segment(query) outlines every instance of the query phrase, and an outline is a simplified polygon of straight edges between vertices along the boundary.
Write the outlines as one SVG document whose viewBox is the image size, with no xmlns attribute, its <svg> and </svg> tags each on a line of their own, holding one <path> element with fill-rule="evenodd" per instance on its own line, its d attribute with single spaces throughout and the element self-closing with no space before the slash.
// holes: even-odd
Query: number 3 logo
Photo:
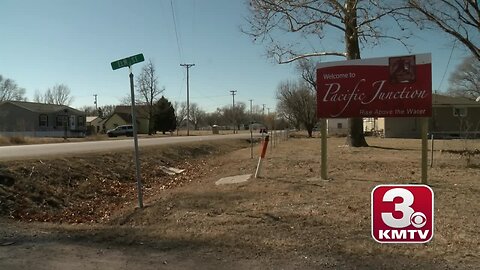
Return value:
<svg viewBox="0 0 480 270">
<path fill-rule="evenodd" d="M 398 219 L 394 217 L 392 213 L 382 213 L 381 216 L 384 223 L 390 227 L 395 228 L 401 228 L 408 227 L 411 223 L 411 217 L 415 210 L 410 207 L 414 201 L 414 196 L 409 190 L 401 188 L 395 188 L 386 192 L 383 197 L 383 202 L 393 202 L 395 198 L 401 197 L 404 200 L 400 203 L 395 203 L 395 211 L 402 213 L 402 217 Z"/>
</svg>

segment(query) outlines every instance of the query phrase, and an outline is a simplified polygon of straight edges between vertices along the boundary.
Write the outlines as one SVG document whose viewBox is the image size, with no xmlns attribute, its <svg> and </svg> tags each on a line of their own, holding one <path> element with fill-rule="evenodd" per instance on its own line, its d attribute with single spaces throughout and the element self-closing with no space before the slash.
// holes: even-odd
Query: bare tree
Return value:
<svg viewBox="0 0 480 270">
<path fill-rule="evenodd" d="M 243 102 L 236 102 L 234 108 L 230 105 L 225 106 L 221 109 L 223 121 L 226 123 L 234 123 L 235 126 L 237 130 L 240 130 L 241 126 L 243 123 L 247 123 L 249 120 L 248 115 L 246 112 L 246 104 Z"/>
<path fill-rule="evenodd" d="M 190 119 L 191 121 L 194 125 L 194 129 L 197 130 L 199 129 L 199 125 L 204 121 L 206 116 L 206 112 L 199 107 L 197 103 L 194 103 L 190 104 Z"/>
<path fill-rule="evenodd" d="M 471 51 L 475 58 L 480 62 L 480 8 L 478 0 L 408 0 L 408 5 L 414 9 L 420 15 L 420 19 L 429 26 L 435 29 L 440 29 L 449 35 L 455 40 L 460 42 Z"/>
<path fill-rule="evenodd" d="M 317 0 L 300 1 L 278 0 L 249 0 L 251 15 L 248 19 L 249 28 L 241 30 L 251 36 L 254 41 L 266 43 L 267 55 L 280 63 L 289 63 L 301 59 L 318 56 L 339 56 L 348 59 L 360 59 L 360 47 L 368 45 L 377 46 L 382 39 L 390 39 L 395 40 L 406 46 L 405 40 L 411 35 L 406 26 L 412 23 L 408 16 L 408 8 L 399 1 L 381 1 L 369 0 L 365 1 L 349 0 L 333 0 L 329 1 Z M 349 134 L 347 142 L 352 146 L 367 146 L 363 132 L 363 118 L 352 118 L 349 122 Z M 337 47 L 325 48 L 321 41 L 327 36 L 332 37 L 342 37 L 345 46 L 343 50 Z M 318 50 L 307 44 L 314 44 L 323 50 Z M 391 25 L 399 30 L 386 28 Z M 399 35 L 392 35 L 388 33 L 399 33 Z"/>
<path fill-rule="evenodd" d="M 95 106 L 91 106 L 85 105 L 78 109 L 81 111 L 85 112 L 86 114 L 86 116 L 98 116 L 98 110 L 96 110 Z"/>
<path fill-rule="evenodd" d="M 156 74 L 156 68 L 151 60 L 145 65 L 144 65 L 141 72 L 137 78 L 137 85 L 136 85 L 139 103 L 147 106 L 148 113 L 150 122 L 154 113 L 154 107 L 156 102 L 159 98 L 159 96 L 163 93 L 165 89 L 158 87 L 158 78 Z M 149 126 L 149 135 L 151 135 L 153 131 L 153 126 L 152 122 Z"/>
<path fill-rule="evenodd" d="M 316 63 L 306 58 L 305 58 L 298 60 L 297 66 L 297 70 L 300 74 L 303 80 L 313 87 L 312 88 L 315 92 L 316 88 Z"/>
<path fill-rule="evenodd" d="M 286 118 L 297 127 L 300 124 L 306 128 L 309 137 L 312 137 L 313 129 L 317 121 L 316 116 L 316 102 L 315 93 L 307 83 L 303 81 L 297 83 L 288 81 L 280 84 L 277 91 L 277 111 L 279 111 L 280 115 Z"/>
<path fill-rule="evenodd" d="M 39 103 L 46 103 L 44 96 L 41 92 L 37 89 L 34 94 L 33 101 Z"/>
<path fill-rule="evenodd" d="M 0 102 L 5 101 L 25 101 L 26 99 L 25 94 L 26 90 L 23 88 L 18 87 L 14 80 L 6 78 L 4 78 L 1 74 L 0 77 Z"/>
<path fill-rule="evenodd" d="M 101 118 L 106 118 L 110 117 L 114 113 L 116 106 L 117 105 L 103 105 L 98 108 L 98 116 Z"/>
<path fill-rule="evenodd" d="M 224 118 L 222 109 L 218 108 L 217 107 L 216 111 L 209 113 L 206 114 L 205 119 L 206 123 L 210 126 L 217 125 L 225 125 L 229 122 L 224 120 L 226 119 Z"/>
<path fill-rule="evenodd" d="M 69 87 L 67 85 L 63 84 L 56 84 L 56 85 L 52 87 L 47 89 L 44 93 L 42 93 L 37 90 L 35 92 L 34 97 L 34 101 L 40 103 L 52 104 L 61 105 L 65 105 L 69 106 L 73 101 L 74 99 L 71 95 L 71 91 Z"/>
<path fill-rule="evenodd" d="M 186 120 L 187 114 L 187 107 L 186 102 L 180 102 L 182 103 L 176 102 L 175 101 L 173 106 L 175 111 L 176 122 L 177 136 L 180 128 L 180 127 L 184 120 Z"/>
<path fill-rule="evenodd" d="M 450 87 L 448 93 L 454 96 L 462 96 L 474 100 L 480 97 L 480 62 L 474 56 L 465 58 L 463 62 L 457 67 L 456 71 L 452 73 L 449 79 L 450 83 Z"/>
</svg>

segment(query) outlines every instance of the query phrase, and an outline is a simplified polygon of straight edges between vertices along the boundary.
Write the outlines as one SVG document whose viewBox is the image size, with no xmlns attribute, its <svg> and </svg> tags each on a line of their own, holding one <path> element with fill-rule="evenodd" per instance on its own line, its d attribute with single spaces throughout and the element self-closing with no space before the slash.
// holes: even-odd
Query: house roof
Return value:
<svg viewBox="0 0 480 270">
<path fill-rule="evenodd" d="M 97 116 L 87 116 L 86 118 L 86 122 L 89 123 L 93 121 L 99 117 Z"/>
<path fill-rule="evenodd" d="M 120 113 L 116 112 L 118 113 L 113 113 L 116 114 L 118 116 L 127 123 L 131 123 L 131 114 L 127 113 Z"/>
<path fill-rule="evenodd" d="M 66 109 L 67 109 L 71 112 L 74 112 L 78 114 L 84 114 L 84 112 L 75 109 L 65 105 L 47 104 L 22 101 L 7 101 L 3 103 L 9 103 L 13 105 L 17 106 L 30 111 L 40 113 L 50 113 L 62 111 Z"/>
<path fill-rule="evenodd" d="M 476 106 L 480 107 L 480 102 L 478 102 L 462 97 L 455 97 L 443 95 L 436 94 L 432 94 L 432 106 L 449 106 L 453 105 L 460 106 Z"/>
</svg>

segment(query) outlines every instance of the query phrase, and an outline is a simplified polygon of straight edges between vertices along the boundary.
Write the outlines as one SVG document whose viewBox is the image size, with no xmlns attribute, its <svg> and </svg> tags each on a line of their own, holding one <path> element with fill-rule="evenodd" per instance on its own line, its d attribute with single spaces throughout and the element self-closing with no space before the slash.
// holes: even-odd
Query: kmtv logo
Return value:
<svg viewBox="0 0 480 270">
<path fill-rule="evenodd" d="M 384 243 L 425 243 L 431 240 L 433 236 L 434 208 L 434 197 L 433 190 L 429 187 L 425 185 L 379 185 L 374 188 L 371 194 L 371 200 L 372 236 L 377 242 Z"/>
</svg>

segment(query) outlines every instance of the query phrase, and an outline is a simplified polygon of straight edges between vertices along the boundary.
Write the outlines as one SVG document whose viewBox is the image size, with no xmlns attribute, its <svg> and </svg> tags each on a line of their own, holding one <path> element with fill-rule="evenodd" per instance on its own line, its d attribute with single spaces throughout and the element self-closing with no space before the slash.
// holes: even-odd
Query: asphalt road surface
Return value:
<svg viewBox="0 0 480 270">
<path fill-rule="evenodd" d="M 28 145 L 6 146 L 0 147 L 0 160 L 7 160 L 26 159 L 44 157 L 59 155 L 68 155 L 86 153 L 104 152 L 109 151 L 127 149 L 131 147 L 132 151 L 134 147 L 133 138 L 129 138 L 124 140 L 109 140 L 99 141 L 77 142 L 65 143 L 43 144 Z M 219 135 L 199 136 L 193 136 L 149 138 L 139 138 L 139 148 L 150 146 L 169 144 L 190 142 L 209 141 L 223 139 L 250 138 L 250 133 L 244 133 L 242 134 Z M 258 134 L 254 134 L 254 138 L 258 136 Z"/>
</svg>

